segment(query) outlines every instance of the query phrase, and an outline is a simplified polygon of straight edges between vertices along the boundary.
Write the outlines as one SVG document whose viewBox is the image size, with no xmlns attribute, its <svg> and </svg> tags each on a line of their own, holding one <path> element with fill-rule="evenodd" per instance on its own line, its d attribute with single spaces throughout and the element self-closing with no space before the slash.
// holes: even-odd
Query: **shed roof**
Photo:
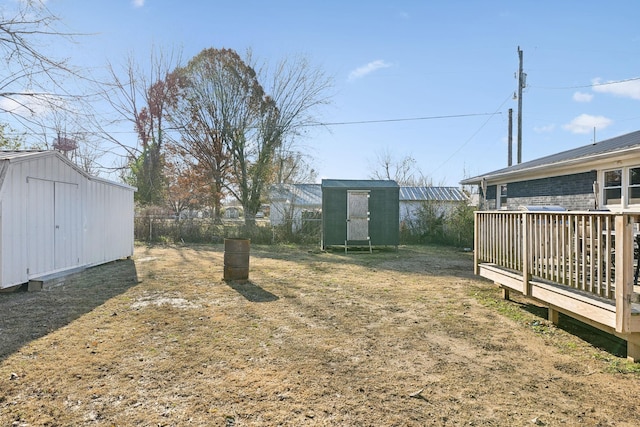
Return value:
<svg viewBox="0 0 640 427">
<path fill-rule="evenodd" d="M 127 188 L 136 192 L 136 188 L 123 183 L 113 181 L 100 177 L 93 176 L 84 171 L 73 162 L 56 150 L 0 150 L 0 162 L 7 162 L 11 163 L 25 161 L 36 158 L 54 156 L 74 169 L 79 173 L 88 179 L 103 182 L 112 185 Z"/>
<path fill-rule="evenodd" d="M 322 188 L 354 188 L 358 189 L 377 188 L 381 188 L 398 187 L 398 185 L 395 181 L 391 180 L 349 180 L 327 179 L 323 179 L 321 184 Z"/>
<path fill-rule="evenodd" d="M 578 161 L 586 161 L 604 156 L 609 156 L 633 150 L 640 150 L 640 130 L 630 133 L 558 153 L 518 164 L 464 180 L 460 182 L 462 185 L 477 184 L 483 179 L 502 178 L 517 173 L 550 167 L 560 166 Z"/>
<path fill-rule="evenodd" d="M 38 153 L 46 153 L 46 150 L 22 150 L 18 151 L 14 150 L 0 150 L 0 160 L 10 160 L 23 158 L 28 157 L 32 157 Z"/>
</svg>

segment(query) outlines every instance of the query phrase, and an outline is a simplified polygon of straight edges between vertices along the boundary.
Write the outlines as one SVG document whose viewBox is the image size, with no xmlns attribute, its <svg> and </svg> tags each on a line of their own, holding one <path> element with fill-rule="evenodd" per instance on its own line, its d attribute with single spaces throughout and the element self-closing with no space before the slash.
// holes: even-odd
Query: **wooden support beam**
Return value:
<svg viewBox="0 0 640 427">
<path fill-rule="evenodd" d="M 530 242 L 529 231 L 530 227 L 529 226 L 531 216 L 524 213 L 522 215 L 522 275 L 523 279 L 522 288 L 522 294 L 525 296 L 531 296 L 530 276 L 531 277 L 530 273 L 529 262 L 531 250 L 529 240 Z"/>
<path fill-rule="evenodd" d="M 633 257 L 634 253 L 633 242 L 633 226 L 632 217 L 628 215 L 619 215 L 615 217 L 615 231 L 616 235 L 615 244 L 615 288 L 616 310 L 616 332 L 623 333 L 631 332 L 631 320 L 633 284 Z"/>
<path fill-rule="evenodd" d="M 510 298 L 510 289 L 505 287 L 501 287 L 502 293 L 502 298 L 505 300 L 509 300 Z"/>
<path fill-rule="evenodd" d="M 556 310 L 553 306 L 549 306 L 548 309 L 548 320 L 554 324 L 554 325 L 558 325 L 559 319 L 559 311 Z"/>
<path fill-rule="evenodd" d="M 480 233 L 481 228 L 479 223 L 482 218 L 477 211 L 474 214 L 474 274 L 479 276 L 480 272 L 479 264 L 480 242 L 481 238 Z"/>
<path fill-rule="evenodd" d="M 626 336 L 627 344 L 627 359 L 635 363 L 640 362 L 640 333 L 633 333 Z"/>
</svg>

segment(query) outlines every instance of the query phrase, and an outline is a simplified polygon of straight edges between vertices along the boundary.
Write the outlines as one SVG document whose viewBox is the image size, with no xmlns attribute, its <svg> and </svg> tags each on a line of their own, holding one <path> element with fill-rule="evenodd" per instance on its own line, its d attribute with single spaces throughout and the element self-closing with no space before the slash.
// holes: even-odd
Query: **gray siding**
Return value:
<svg viewBox="0 0 640 427">
<path fill-rule="evenodd" d="M 497 200 L 496 202 L 497 194 L 497 185 L 491 185 L 487 187 L 485 200 L 481 209 L 492 210 L 496 209 L 497 205 Z"/>
<path fill-rule="evenodd" d="M 559 205 L 564 207 L 569 210 L 586 210 L 595 208 L 595 197 L 593 191 L 593 182 L 597 180 L 596 171 L 546 178 L 534 180 L 509 183 L 507 193 L 508 197 L 507 201 L 508 209 L 517 209 L 521 206 L 526 205 Z"/>
<path fill-rule="evenodd" d="M 593 182 L 597 180 L 596 170 L 582 173 L 543 178 L 540 179 L 507 183 L 507 209 L 512 210 L 518 210 L 521 206 L 536 205 L 560 205 L 569 210 L 587 210 L 595 208 L 595 197 L 593 191 Z M 487 195 L 484 209 L 496 209 L 497 186 L 487 186 Z"/>
</svg>

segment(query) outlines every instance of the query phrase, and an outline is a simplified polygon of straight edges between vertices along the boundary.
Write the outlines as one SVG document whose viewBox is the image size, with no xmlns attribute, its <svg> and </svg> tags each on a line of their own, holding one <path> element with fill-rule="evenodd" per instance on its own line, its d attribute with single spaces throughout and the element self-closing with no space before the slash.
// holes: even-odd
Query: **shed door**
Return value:
<svg viewBox="0 0 640 427">
<path fill-rule="evenodd" d="M 79 206 L 78 199 L 78 185 L 69 183 L 59 182 L 55 182 L 54 199 L 54 221 L 55 219 L 54 237 L 55 247 L 54 251 L 55 265 L 56 269 L 75 266 L 79 263 L 79 244 L 79 228 L 82 224 L 79 221 L 78 210 Z"/>
<path fill-rule="evenodd" d="M 369 240 L 369 191 L 347 191 L 347 240 Z"/>
<path fill-rule="evenodd" d="M 79 230 L 78 217 L 78 185 L 69 183 L 57 182 L 29 177 L 28 182 L 27 207 L 28 229 L 28 264 L 29 274 L 32 276 L 77 265 L 79 252 L 78 237 Z"/>
</svg>

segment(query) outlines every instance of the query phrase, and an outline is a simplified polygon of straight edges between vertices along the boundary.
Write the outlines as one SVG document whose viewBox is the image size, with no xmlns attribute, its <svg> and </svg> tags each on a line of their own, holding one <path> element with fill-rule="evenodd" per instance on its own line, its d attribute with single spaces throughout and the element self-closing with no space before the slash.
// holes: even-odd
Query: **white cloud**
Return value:
<svg viewBox="0 0 640 427">
<path fill-rule="evenodd" d="M 549 124 L 551 125 L 540 126 L 534 127 L 534 131 L 537 133 L 548 133 L 553 131 L 554 129 L 555 131 L 555 124 Z"/>
<path fill-rule="evenodd" d="M 609 94 L 621 97 L 628 97 L 636 100 L 640 100 L 640 79 L 631 80 L 616 82 L 608 81 L 603 83 L 599 77 L 592 80 L 593 87 L 592 88 L 594 92 Z"/>
<path fill-rule="evenodd" d="M 577 102 L 590 102 L 593 98 L 593 94 L 581 92 L 579 91 L 573 94 L 573 100 Z"/>
<path fill-rule="evenodd" d="M 587 134 L 593 132 L 594 127 L 599 130 L 605 129 L 614 122 L 612 120 L 603 116 L 594 116 L 586 114 L 581 114 L 581 115 L 573 119 L 570 123 L 563 125 L 563 129 L 570 131 L 571 133 L 580 134 Z"/>
<path fill-rule="evenodd" d="M 383 60 L 377 60 L 371 62 L 352 71 L 349 75 L 349 80 L 353 80 L 359 78 L 361 78 L 367 75 L 380 69 L 387 68 L 392 66 L 392 64 L 388 63 Z"/>
<path fill-rule="evenodd" d="M 40 116 L 45 114 L 55 108 L 64 108 L 64 101 L 57 97 L 50 95 L 43 94 L 37 95 L 31 95 L 25 94 L 23 95 L 16 95 L 12 97 L 6 97 L 0 98 L 0 111 L 3 111 L 21 116 L 28 117 Z"/>
<path fill-rule="evenodd" d="M 139 8 L 144 6 L 145 0 L 132 0 L 132 3 L 134 7 Z"/>
</svg>

